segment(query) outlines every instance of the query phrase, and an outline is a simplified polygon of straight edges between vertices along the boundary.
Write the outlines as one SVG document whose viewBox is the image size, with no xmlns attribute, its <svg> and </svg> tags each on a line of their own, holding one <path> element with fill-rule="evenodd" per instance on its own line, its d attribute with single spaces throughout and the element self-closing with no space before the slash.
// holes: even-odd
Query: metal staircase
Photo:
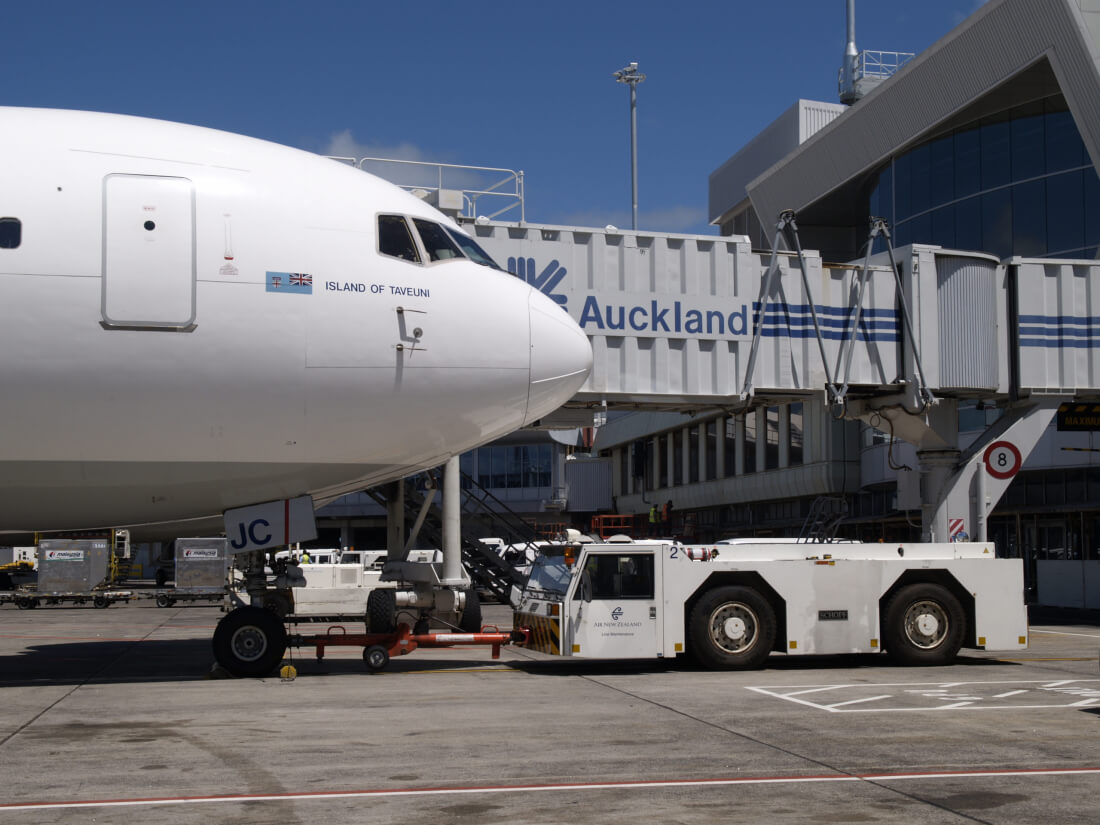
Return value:
<svg viewBox="0 0 1100 825">
<path fill-rule="evenodd" d="M 848 514 L 848 507 L 847 502 L 843 497 L 835 496 L 819 496 L 814 501 L 802 527 L 799 537 L 799 542 L 812 543 L 827 543 L 834 540 L 839 525 Z"/>
<path fill-rule="evenodd" d="M 462 497 L 461 508 L 462 513 L 461 554 L 463 564 L 478 588 L 489 591 L 502 602 L 518 606 L 519 596 L 525 586 L 527 574 L 499 554 L 495 548 L 480 542 L 479 538 L 490 535 L 499 538 L 507 545 L 534 547 L 538 538 L 535 529 L 466 473 L 461 476 Z M 415 476 L 404 480 L 404 498 L 406 517 L 412 523 L 421 516 L 427 495 L 434 497 L 436 486 L 416 483 L 424 476 Z M 437 547 L 443 547 L 443 520 L 441 508 L 433 501 L 427 508 L 419 527 L 418 536 Z M 386 506 L 385 488 L 375 488 L 365 491 L 379 504 Z"/>
</svg>

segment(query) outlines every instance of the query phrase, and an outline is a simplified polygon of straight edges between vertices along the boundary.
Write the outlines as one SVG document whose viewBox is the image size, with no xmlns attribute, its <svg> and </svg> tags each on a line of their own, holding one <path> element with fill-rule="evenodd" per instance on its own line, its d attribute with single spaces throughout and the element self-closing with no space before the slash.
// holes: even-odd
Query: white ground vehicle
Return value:
<svg viewBox="0 0 1100 825">
<path fill-rule="evenodd" d="M 1022 562 L 1018 559 L 996 559 L 993 544 L 808 544 L 792 542 L 694 546 L 664 543 L 580 545 L 574 556 L 543 556 L 536 563 L 513 623 L 532 630 L 531 648 L 549 653 L 590 658 L 662 658 L 690 652 L 705 666 L 717 669 L 758 668 L 773 651 L 792 655 L 889 652 L 899 663 L 927 665 L 949 664 L 962 646 L 1014 650 L 1027 646 L 1027 621 L 1023 595 Z"/>
</svg>

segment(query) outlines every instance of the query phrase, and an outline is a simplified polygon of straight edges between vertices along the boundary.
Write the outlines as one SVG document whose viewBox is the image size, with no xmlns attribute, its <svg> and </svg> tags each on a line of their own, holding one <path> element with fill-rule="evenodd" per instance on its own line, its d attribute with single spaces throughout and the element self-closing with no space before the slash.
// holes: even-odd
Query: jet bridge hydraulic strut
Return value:
<svg viewBox="0 0 1100 825">
<path fill-rule="evenodd" d="M 874 242 L 880 235 L 885 241 L 896 286 L 897 299 L 905 324 L 905 330 L 912 348 L 918 382 L 915 390 L 921 412 L 936 401 L 935 397 L 927 385 L 913 324 L 887 224 L 883 218 L 872 216 L 866 247 L 866 256 L 857 281 L 857 296 L 844 321 L 836 365 L 836 380 L 828 358 L 818 307 L 808 277 L 808 264 L 799 238 L 795 212 L 787 209 L 779 215 L 769 265 L 762 278 L 760 292 L 754 311 L 754 333 L 740 398 L 743 402 L 750 400 L 755 393 L 754 380 L 760 340 L 765 328 L 764 319 L 770 302 L 778 303 L 781 296 L 779 250 L 780 239 L 797 254 L 802 283 L 812 320 L 825 377 L 826 402 L 833 407 L 845 405 L 852 377 L 852 359 L 859 337 Z"/>
</svg>

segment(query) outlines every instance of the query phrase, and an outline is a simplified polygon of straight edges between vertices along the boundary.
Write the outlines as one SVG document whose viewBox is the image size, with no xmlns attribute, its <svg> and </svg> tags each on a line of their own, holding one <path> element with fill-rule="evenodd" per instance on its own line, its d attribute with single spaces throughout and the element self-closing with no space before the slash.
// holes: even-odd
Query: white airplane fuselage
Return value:
<svg viewBox="0 0 1100 825">
<path fill-rule="evenodd" d="M 61 530 L 148 525 L 219 515 L 224 509 L 309 493 L 319 502 L 430 467 L 542 417 L 568 400 L 588 375 L 592 354 L 584 334 L 553 301 L 506 273 L 458 256 L 435 261 L 414 228 L 416 262 L 380 252 L 379 215 L 415 218 L 458 231 L 454 223 L 419 199 L 350 166 L 301 151 L 214 130 L 124 116 L 0 107 L 0 430 L 0 531 Z"/>
</svg>

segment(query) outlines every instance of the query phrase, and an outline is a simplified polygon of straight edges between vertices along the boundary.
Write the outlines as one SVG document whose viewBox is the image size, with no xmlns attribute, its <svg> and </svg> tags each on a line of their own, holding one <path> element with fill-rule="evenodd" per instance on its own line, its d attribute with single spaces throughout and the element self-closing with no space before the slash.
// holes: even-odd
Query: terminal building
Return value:
<svg viewBox="0 0 1100 825">
<path fill-rule="evenodd" d="M 481 244 L 512 272 L 555 294 L 592 335 L 597 364 L 589 392 L 577 397 L 599 427 L 592 452 L 609 479 L 608 507 L 577 506 L 565 472 L 569 448 L 532 433 L 462 459 L 468 470 L 504 491 L 512 479 L 549 480 L 526 504 L 533 519 L 585 527 L 594 511 L 633 515 L 640 531 L 652 506 L 671 502 L 674 516 L 668 531 L 696 543 L 737 536 L 798 536 L 819 502 L 831 501 L 844 518 L 837 535 L 864 540 L 917 541 L 922 534 L 917 452 L 887 429 L 836 417 L 821 393 L 771 391 L 743 404 L 734 374 L 743 367 L 759 283 L 739 283 L 743 272 L 760 271 L 777 239 L 776 222 L 782 209 L 794 209 L 802 248 L 815 251 L 814 266 L 825 272 L 831 262 L 857 269 L 867 253 L 869 215 L 886 219 L 895 249 L 930 247 L 981 253 L 994 262 L 1060 259 L 1065 282 L 1087 293 L 1079 305 L 1090 306 L 1100 237 L 1100 6 L 1091 0 L 992 0 L 919 56 L 857 51 L 841 71 L 840 103 L 799 100 L 710 175 L 709 214 L 720 236 L 692 236 L 511 223 L 463 215 Z M 1100 448 L 1090 431 L 1061 432 L 1053 420 L 983 525 L 1001 555 L 1024 558 L 1030 600 L 1052 605 L 1100 607 Z M 961 447 L 998 424 L 1006 395 L 959 392 L 946 410 L 956 416 Z M 495 471 L 493 450 L 527 449 L 523 439 L 548 447 L 550 471 Z M 1057 347 L 1099 347 L 1099 311 L 1056 322 Z M 1048 388 L 1088 405 L 1098 381 L 1068 387 L 1051 377 Z M 960 518 L 950 534 L 960 540 L 973 525 Z M 881 264 L 886 240 L 879 234 L 870 250 Z M 800 386 L 801 376 L 780 375 L 774 386 Z M 958 329 L 983 321 L 962 311 Z"/>
<path fill-rule="evenodd" d="M 1100 73 L 1100 6 L 1087 0 L 994 0 L 850 106 L 800 100 L 711 174 L 708 213 L 723 235 L 748 235 L 754 248 L 769 249 L 779 210 L 794 207 L 803 246 L 820 250 L 826 261 L 851 261 L 864 255 L 870 214 L 888 220 L 895 246 L 917 243 L 988 252 L 997 257 L 1096 259 L 1100 236 Z M 648 434 L 629 419 L 600 433 L 599 446 L 620 453 L 623 480 L 629 467 L 628 452 L 642 453 L 653 499 L 672 500 L 699 536 L 797 534 L 815 495 L 844 495 L 850 508 L 843 534 L 869 541 L 918 538 L 919 515 L 899 504 L 898 468 L 915 466 L 912 449 L 865 425 L 831 420 L 822 408 L 809 402 L 734 416 L 697 416 Z M 1059 432 L 1052 425 L 991 515 L 989 535 L 1004 555 L 1025 557 L 1032 597 L 1049 603 L 1084 604 L 1086 576 L 1093 576 L 1089 603 L 1100 606 L 1095 567 L 1100 565 L 1100 467 L 1092 434 Z M 978 433 L 994 421 L 999 411 L 976 400 L 960 404 L 960 431 Z M 1045 561 L 1072 562 L 1077 569 L 1041 578 Z M 862 53 L 856 70 L 884 64 L 880 53 Z M 663 451 L 674 444 L 669 473 L 649 458 Z M 823 472 L 807 473 L 807 466 L 824 464 Z"/>
</svg>

